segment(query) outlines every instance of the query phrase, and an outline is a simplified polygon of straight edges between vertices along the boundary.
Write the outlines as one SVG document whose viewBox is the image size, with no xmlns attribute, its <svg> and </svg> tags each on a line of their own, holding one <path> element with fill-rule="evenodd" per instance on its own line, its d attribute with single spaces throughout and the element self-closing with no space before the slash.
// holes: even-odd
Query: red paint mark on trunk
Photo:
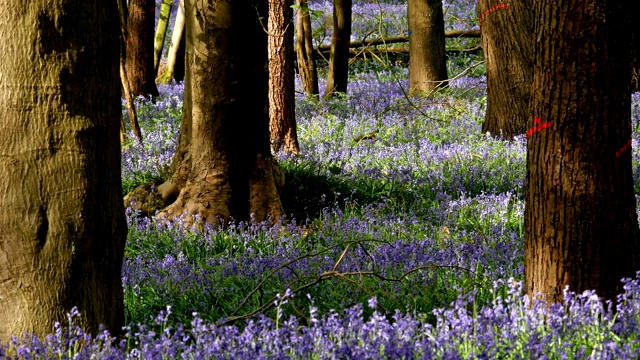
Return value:
<svg viewBox="0 0 640 360">
<path fill-rule="evenodd" d="M 534 117 L 534 122 L 535 126 L 527 131 L 526 135 L 529 137 L 533 134 L 547 128 L 549 128 L 553 125 L 551 121 L 543 123 L 541 123 L 541 121 L 539 117 Z"/>
<path fill-rule="evenodd" d="M 479 20 L 480 22 L 481 23 L 488 14 L 496 10 L 502 9 L 506 9 L 510 8 L 509 4 L 503 3 L 491 7 L 483 12 L 481 15 Z"/>
<path fill-rule="evenodd" d="M 630 149 L 632 144 L 632 140 L 630 139 L 629 138 L 628 142 L 623 145 L 616 153 L 616 157 L 618 157 L 623 154 L 626 150 Z"/>
</svg>

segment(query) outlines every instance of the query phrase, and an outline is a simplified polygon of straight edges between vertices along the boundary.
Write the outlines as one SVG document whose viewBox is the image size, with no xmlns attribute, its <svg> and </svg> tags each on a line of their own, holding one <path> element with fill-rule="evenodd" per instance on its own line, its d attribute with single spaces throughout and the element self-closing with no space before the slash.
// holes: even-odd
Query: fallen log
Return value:
<svg viewBox="0 0 640 360">
<path fill-rule="evenodd" d="M 355 48 L 373 46 L 389 44 L 409 42 L 409 36 L 398 36 L 396 37 L 381 38 L 362 41 L 355 41 L 350 43 L 349 46 L 351 48 Z M 480 38 L 480 30 L 455 30 L 451 31 L 445 31 L 445 37 L 452 38 Z M 322 52 L 330 50 L 330 45 L 322 45 L 315 48 L 316 51 L 320 51 Z"/>
<path fill-rule="evenodd" d="M 373 58 L 378 58 L 387 55 L 396 60 L 400 56 L 409 56 L 409 49 L 395 48 L 382 49 L 376 48 L 362 48 L 360 49 L 349 49 L 349 58 L 365 58 L 369 56 Z M 469 49 L 448 49 L 444 52 L 448 54 L 463 53 L 470 53 L 474 54 L 482 51 L 482 46 L 477 46 Z M 320 53 L 314 51 L 314 60 L 329 60 L 330 51 L 324 51 Z"/>
</svg>

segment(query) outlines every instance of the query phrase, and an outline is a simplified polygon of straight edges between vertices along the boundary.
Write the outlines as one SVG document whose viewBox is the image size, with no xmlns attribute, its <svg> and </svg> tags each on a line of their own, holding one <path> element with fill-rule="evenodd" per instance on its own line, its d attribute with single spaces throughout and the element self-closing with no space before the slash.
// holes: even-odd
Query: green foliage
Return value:
<svg viewBox="0 0 640 360">
<path fill-rule="evenodd" d="M 404 85 L 408 72 L 394 58 L 381 61 L 355 60 L 350 68 L 351 91 L 324 102 L 317 98 L 297 99 L 298 133 L 304 153 L 280 161 L 287 181 L 280 195 L 289 222 L 280 231 L 242 224 L 223 229 L 185 230 L 178 226 L 142 226 L 131 216 L 125 267 L 138 276 L 137 282 L 124 284 L 127 322 L 147 323 L 168 305 L 172 305 L 171 323 L 187 323 L 195 311 L 205 321 L 242 324 L 242 319 L 261 313 L 280 321 L 295 314 L 304 326 L 310 306 L 317 307 L 319 314 L 364 303 L 375 296 L 381 312 L 390 316 L 396 310 L 424 313 L 433 322 L 432 309 L 447 306 L 462 293 L 475 292 L 477 307 L 492 300 L 495 294 L 488 291 L 497 271 L 505 272 L 500 276 L 522 276 L 515 269 L 522 260 L 514 256 L 507 265 L 490 253 L 501 253 L 522 235 L 522 185 L 518 181 L 523 175 L 522 143 L 508 143 L 482 136 L 478 129 L 486 102 L 478 89 L 463 87 L 446 88 L 422 98 L 399 97 L 387 90 Z M 181 106 L 166 106 L 159 112 L 153 104 L 142 101 L 139 108 L 144 133 L 176 134 L 181 114 Z M 450 73 L 480 76 L 484 69 L 475 56 L 452 55 L 448 57 Z M 142 183 L 159 182 L 165 175 L 160 164 L 150 171 L 131 170 L 124 179 L 125 193 Z M 373 260 L 416 243 L 423 247 L 398 260 Z M 480 246 L 488 252 L 481 260 L 474 260 L 469 248 Z M 327 25 L 324 11 L 310 11 L 315 22 Z M 426 158 L 420 151 L 426 141 L 435 149 Z M 456 259 L 455 266 L 440 259 L 444 255 Z M 294 290 L 294 297 L 278 298 L 288 289 Z M 435 253 L 433 260 L 420 258 L 427 252 Z M 157 145 L 148 145 L 147 152 L 159 151 Z M 393 31 L 377 24 L 380 33 Z M 364 90 L 354 90 L 353 84 L 363 84 Z M 379 155 L 393 151 L 393 157 Z M 373 310 L 365 308 L 366 316 Z"/>
</svg>

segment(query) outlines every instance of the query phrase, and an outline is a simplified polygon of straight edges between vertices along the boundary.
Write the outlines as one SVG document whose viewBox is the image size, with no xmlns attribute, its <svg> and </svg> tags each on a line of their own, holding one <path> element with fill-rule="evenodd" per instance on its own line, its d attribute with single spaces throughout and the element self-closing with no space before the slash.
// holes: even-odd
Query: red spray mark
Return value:
<svg viewBox="0 0 640 360">
<path fill-rule="evenodd" d="M 491 7 L 483 12 L 480 17 L 479 21 L 482 22 L 487 15 L 492 12 L 496 10 L 503 9 L 507 9 L 510 7 L 509 4 L 503 3 Z"/>
<path fill-rule="evenodd" d="M 539 117 L 534 117 L 534 122 L 535 126 L 527 131 L 526 135 L 529 137 L 533 134 L 547 128 L 549 128 L 553 125 L 551 121 L 543 123 L 541 123 L 541 121 Z"/>
<path fill-rule="evenodd" d="M 630 148 L 632 144 L 632 140 L 630 138 L 627 143 L 622 146 L 616 153 L 616 157 L 618 157 L 624 153 L 624 152 Z"/>
</svg>

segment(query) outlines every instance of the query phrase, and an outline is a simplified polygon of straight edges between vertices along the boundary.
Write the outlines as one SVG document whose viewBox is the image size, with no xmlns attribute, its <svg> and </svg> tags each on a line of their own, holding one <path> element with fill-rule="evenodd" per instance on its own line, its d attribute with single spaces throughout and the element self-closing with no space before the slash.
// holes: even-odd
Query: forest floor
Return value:
<svg viewBox="0 0 640 360">
<path fill-rule="evenodd" d="M 301 151 L 299 155 L 277 155 L 287 180 L 281 195 L 287 218 L 281 227 L 235 222 L 224 228 L 185 229 L 179 220 L 167 223 L 127 210 L 129 229 L 122 276 L 125 295 L 127 334 L 120 342 L 110 342 L 107 333 L 92 339 L 73 324 L 45 339 L 15 339 L 23 358 L 234 358 L 351 359 L 404 358 L 485 359 L 574 358 L 640 358 L 640 277 L 628 281 L 616 309 L 602 302 L 591 292 L 567 295 L 564 303 L 551 306 L 525 298 L 522 287 L 524 261 L 523 225 L 526 137 L 506 141 L 480 132 L 486 106 L 485 66 L 477 55 L 450 55 L 447 62 L 452 86 L 422 98 L 407 98 L 408 73 L 405 62 L 355 61 L 351 67 L 348 94 L 328 101 L 304 98 L 297 83 L 296 113 Z M 182 113 L 182 84 L 159 85 L 160 97 L 153 102 L 141 98 L 136 101 L 145 144 L 136 143 L 131 132 L 123 145 L 122 172 L 124 194 L 140 184 L 163 181 L 177 143 Z M 354 40 L 406 35 L 406 1 L 355 1 L 354 6 Z M 477 29 L 474 1 L 444 0 L 446 29 Z M 311 0 L 315 45 L 328 43 L 332 0 Z M 634 131 L 632 149 L 636 195 L 640 193 L 640 94 L 635 94 L 632 109 Z M 461 49 L 476 46 L 473 39 L 448 40 L 448 47 Z M 321 93 L 326 83 L 321 75 Z"/>
</svg>

